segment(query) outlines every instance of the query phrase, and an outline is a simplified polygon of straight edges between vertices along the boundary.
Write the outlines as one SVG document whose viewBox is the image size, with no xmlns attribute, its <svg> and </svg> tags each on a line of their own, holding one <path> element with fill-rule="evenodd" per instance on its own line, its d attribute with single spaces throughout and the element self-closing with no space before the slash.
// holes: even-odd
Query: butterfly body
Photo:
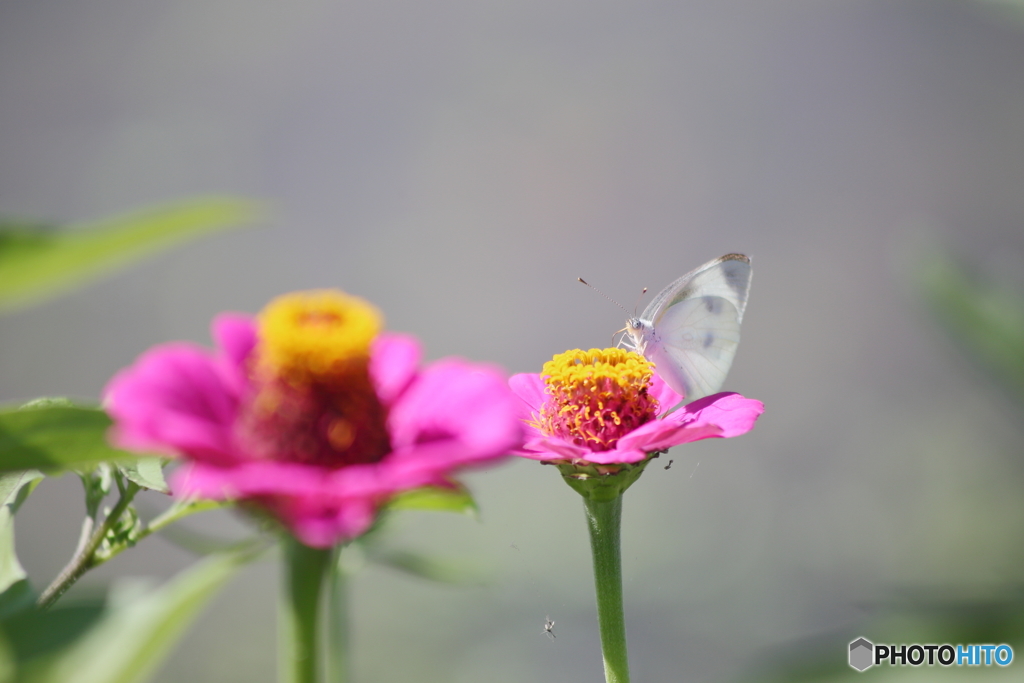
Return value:
<svg viewBox="0 0 1024 683">
<path fill-rule="evenodd" d="M 657 295 L 640 316 L 628 318 L 624 343 L 653 363 L 659 376 L 687 402 L 715 393 L 720 390 L 733 360 L 740 338 L 739 331 L 748 296 L 751 275 L 750 258 L 740 254 L 727 254 L 696 269 L 676 280 Z"/>
</svg>

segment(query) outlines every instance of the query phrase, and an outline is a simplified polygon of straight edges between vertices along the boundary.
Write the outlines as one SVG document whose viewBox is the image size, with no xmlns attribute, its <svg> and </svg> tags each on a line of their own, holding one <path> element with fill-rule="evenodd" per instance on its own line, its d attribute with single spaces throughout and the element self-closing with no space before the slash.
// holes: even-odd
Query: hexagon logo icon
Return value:
<svg viewBox="0 0 1024 683">
<path fill-rule="evenodd" d="M 874 645 L 869 641 L 861 637 L 849 643 L 849 665 L 858 671 L 862 672 L 874 665 L 873 658 Z"/>
</svg>

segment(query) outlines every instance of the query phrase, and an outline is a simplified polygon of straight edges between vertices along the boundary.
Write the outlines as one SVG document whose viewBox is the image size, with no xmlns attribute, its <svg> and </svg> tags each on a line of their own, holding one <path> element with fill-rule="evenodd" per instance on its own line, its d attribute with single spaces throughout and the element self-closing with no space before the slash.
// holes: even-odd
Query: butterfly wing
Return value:
<svg viewBox="0 0 1024 683">
<path fill-rule="evenodd" d="M 644 312 L 643 320 L 652 326 L 650 338 L 645 347 L 645 356 L 654 363 L 658 374 L 672 389 L 683 395 L 688 402 L 715 393 L 721 389 L 736 352 L 740 337 L 739 331 L 748 296 L 751 273 L 749 257 L 737 254 L 729 254 L 704 265 L 678 279 L 659 294 Z"/>
</svg>

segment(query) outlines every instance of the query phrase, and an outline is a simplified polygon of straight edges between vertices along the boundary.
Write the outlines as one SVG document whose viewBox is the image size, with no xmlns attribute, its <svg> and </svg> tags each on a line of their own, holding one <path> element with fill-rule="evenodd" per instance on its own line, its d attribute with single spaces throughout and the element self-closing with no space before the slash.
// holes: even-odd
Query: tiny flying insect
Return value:
<svg viewBox="0 0 1024 683">
<path fill-rule="evenodd" d="M 667 470 L 669 470 L 674 462 L 674 460 L 670 459 L 667 465 L 665 465 L 664 469 Z"/>
<path fill-rule="evenodd" d="M 728 254 L 705 264 L 674 281 L 656 296 L 641 315 L 629 317 L 621 343 L 632 350 L 639 352 L 654 364 L 656 372 L 669 387 L 684 397 L 686 403 L 719 392 L 734 358 L 740 337 L 740 326 L 747 302 L 752 272 L 749 257 L 739 254 Z"/>
<path fill-rule="evenodd" d="M 546 619 L 544 626 L 544 633 L 548 635 L 553 639 L 557 637 L 553 632 L 553 628 L 556 622 L 548 616 Z"/>
</svg>

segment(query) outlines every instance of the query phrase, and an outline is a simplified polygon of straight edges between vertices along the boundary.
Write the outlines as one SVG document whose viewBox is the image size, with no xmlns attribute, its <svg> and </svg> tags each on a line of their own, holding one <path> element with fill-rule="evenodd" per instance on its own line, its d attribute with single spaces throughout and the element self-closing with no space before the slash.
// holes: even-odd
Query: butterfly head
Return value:
<svg viewBox="0 0 1024 683">
<path fill-rule="evenodd" d="M 649 326 L 645 322 L 638 317 L 634 316 L 626 319 L 626 326 L 623 331 L 627 333 L 623 340 L 627 346 L 642 354 L 645 344 L 644 335 Z"/>
</svg>

